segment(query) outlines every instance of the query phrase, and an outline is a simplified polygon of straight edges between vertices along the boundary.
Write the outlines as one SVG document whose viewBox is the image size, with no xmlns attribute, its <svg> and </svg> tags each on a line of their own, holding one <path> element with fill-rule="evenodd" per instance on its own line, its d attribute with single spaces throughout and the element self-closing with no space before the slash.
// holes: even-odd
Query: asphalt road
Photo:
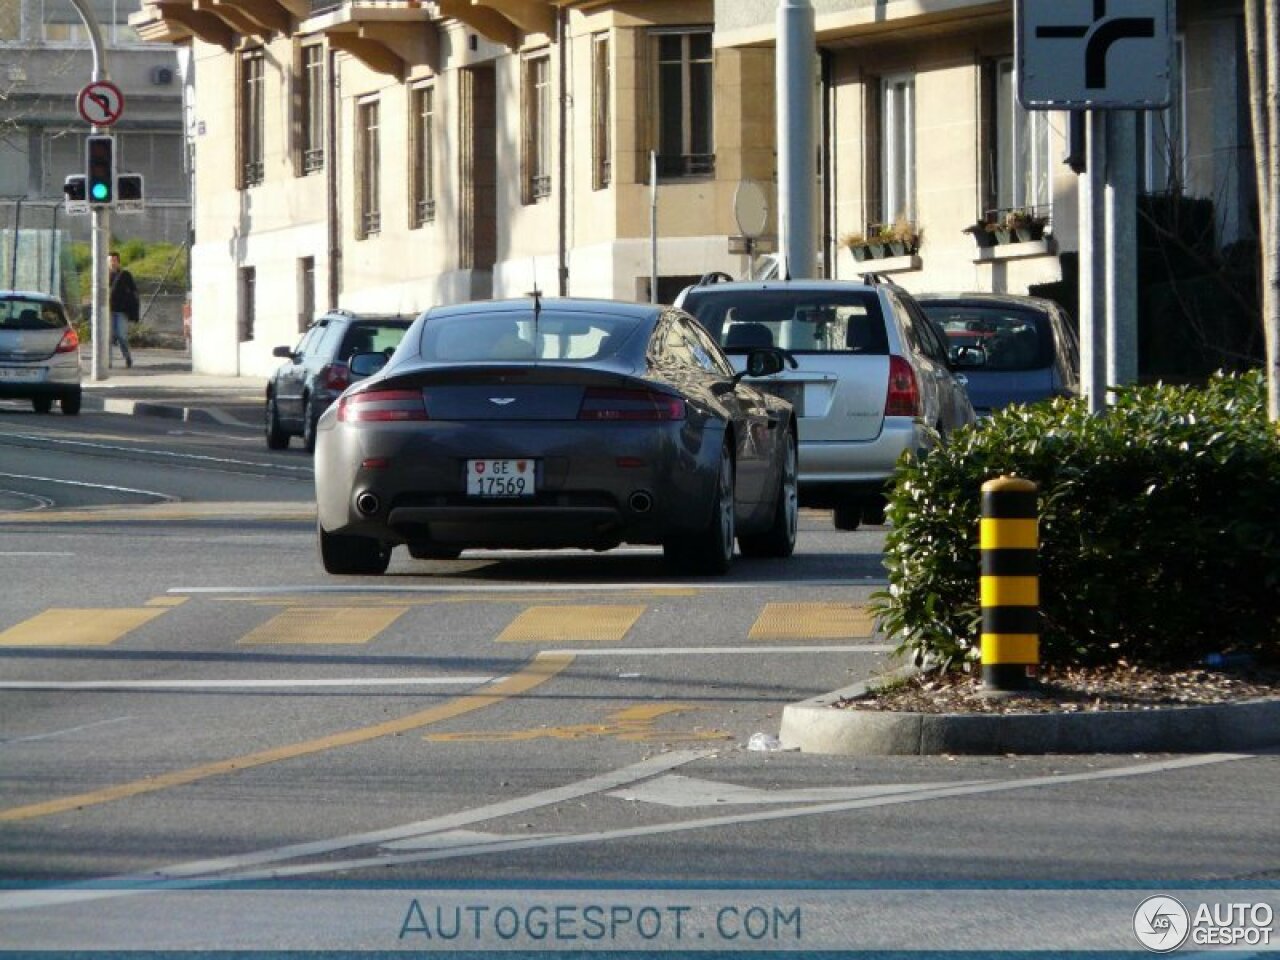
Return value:
<svg viewBox="0 0 1280 960">
<path fill-rule="evenodd" d="M 573 884 L 654 889 L 669 885 L 1162 885 L 1253 882 L 1276 886 L 1280 849 L 1273 810 L 1280 769 L 1276 756 L 1151 757 L 837 758 L 747 749 L 753 734 L 776 734 L 783 705 L 867 678 L 888 662 L 884 639 L 873 635 L 863 606 L 881 581 L 882 529 L 836 533 L 825 514 L 805 512 L 797 555 L 790 561 L 738 561 L 728 578 L 688 581 L 667 574 L 657 550 L 541 554 L 467 553 L 459 561 L 414 561 L 399 550 L 385 578 L 329 578 L 313 555 L 310 461 L 301 451 L 267 452 L 254 431 L 97 414 L 42 418 L 1 403 L 0 410 L 0 622 L 0 881 L 12 885 L 231 884 L 261 880 L 518 887 Z M 0 950 L 63 944 L 51 930 L 108 929 L 113 915 L 19 908 L 18 894 L 0 894 Z M 89 900 L 138 924 L 148 908 L 93 895 Z M 1133 915 L 1129 891 L 1113 899 Z"/>
</svg>

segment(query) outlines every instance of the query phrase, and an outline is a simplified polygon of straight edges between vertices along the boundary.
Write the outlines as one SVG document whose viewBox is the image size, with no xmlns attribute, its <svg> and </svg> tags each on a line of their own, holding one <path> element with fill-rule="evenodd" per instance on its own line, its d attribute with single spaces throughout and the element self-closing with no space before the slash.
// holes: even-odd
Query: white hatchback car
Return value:
<svg viewBox="0 0 1280 960">
<path fill-rule="evenodd" d="M 64 414 L 75 415 L 80 412 L 82 399 L 79 339 L 59 299 L 44 293 L 6 290 L 0 290 L 0 398 L 30 399 L 36 413 L 48 413 L 57 399 Z"/>
<path fill-rule="evenodd" d="M 790 402 L 798 416 L 800 504 L 832 509 L 835 528 L 850 531 L 863 522 L 882 523 L 886 489 L 901 455 L 922 452 L 938 438 L 977 420 L 962 377 L 952 371 L 944 336 L 906 290 L 870 276 L 863 282 L 809 279 L 700 283 L 682 291 L 674 304 L 690 313 L 714 336 L 736 367 L 741 365 L 749 348 L 781 348 L 797 364 L 754 384 Z"/>
</svg>

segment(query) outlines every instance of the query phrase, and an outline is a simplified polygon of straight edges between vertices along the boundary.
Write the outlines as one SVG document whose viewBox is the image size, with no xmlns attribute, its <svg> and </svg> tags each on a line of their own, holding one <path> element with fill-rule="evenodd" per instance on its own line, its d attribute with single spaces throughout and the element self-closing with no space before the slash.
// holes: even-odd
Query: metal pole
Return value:
<svg viewBox="0 0 1280 960">
<path fill-rule="evenodd" d="M 13 237 L 11 246 L 10 269 L 10 278 L 8 286 L 13 290 L 19 287 L 16 274 L 18 259 L 18 251 L 20 240 L 22 198 L 17 198 L 15 205 L 15 215 L 13 229 Z"/>
<path fill-rule="evenodd" d="M 816 172 L 813 90 L 815 51 L 814 11 L 810 0 L 780 0 L 776 17 L 777 50 L 776 71 L 777 133 L 779 200 L 779 242 L 784 277 L 810 278 L 816 275 L 814 208 Z"/>
<path fill-rule="evenodd" d="M 1107 324 L 1105 373 L 1108 385 L 1119 386 L 1134 383 L 1137 377 L 1136 216 L 1136 112 L 1113 110 L 1106 113 L 1108 124 L 1106 186 L 1106 229 L 1109 251 L 1106 276 Z"/>
<path fill-rule="evenodd" d="M 651 272 L 650 303 L 658 304 L 658 194 L 657 171 L 657 156 L 656 151 L 650 151 L 650 160 L 651 208 L 650 212 Z"/>
<path fill-rule="evenodd" d="M 1087 112 L 1086 171 L 1080 178 L 1079 203 L 1080 237 L 1080 288 L 1081 384 L 1091 413 L 1100 413 L 1105 405 L 1106 302 L 1105 289 L 1107 238 L 1105 234 L 1104 192 L 1105 138 L 1105 111 L 1091 110 Z"/>
</svg>

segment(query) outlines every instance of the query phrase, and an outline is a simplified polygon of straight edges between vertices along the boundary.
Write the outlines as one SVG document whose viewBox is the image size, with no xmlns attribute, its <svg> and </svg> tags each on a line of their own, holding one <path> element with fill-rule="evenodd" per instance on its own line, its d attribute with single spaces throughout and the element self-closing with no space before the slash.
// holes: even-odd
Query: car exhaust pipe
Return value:
<svg viewBox="0 0 1280 960">
<path fill-rule="evenodd" d="M 628 501 L 630 509 L 635 513 L 642 514 L 649 512 L 652 508 L 653 504 L 653 497 L 646 491 L 637 491 L 632 493 Z"/>
<path fill-rule="evenodd" d="M 358 511 L 365 516 L 375 516 L 379 511 L 381 506 L 379 497 L 375 493 L 368 491 L 360 493 L 356 498 L 355 504 Z"/>
</svg>

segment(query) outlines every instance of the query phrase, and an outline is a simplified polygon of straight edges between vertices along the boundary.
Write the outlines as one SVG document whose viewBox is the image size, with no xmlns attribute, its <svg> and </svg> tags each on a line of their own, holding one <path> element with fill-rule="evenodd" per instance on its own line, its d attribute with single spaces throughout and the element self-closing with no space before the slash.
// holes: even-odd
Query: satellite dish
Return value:
<svg viewBox="0 0 1280 960">
<path fill-rule="evenodd" d="M 764 232 L 769 213 L 767 194 L 761 183 L 757 181 L 745 180 L 739 182 L 735 192 L 734 203 L 734 214 L 737 227 L 741 236 L 750 239 L 759 238 Z"/>
</svg>

